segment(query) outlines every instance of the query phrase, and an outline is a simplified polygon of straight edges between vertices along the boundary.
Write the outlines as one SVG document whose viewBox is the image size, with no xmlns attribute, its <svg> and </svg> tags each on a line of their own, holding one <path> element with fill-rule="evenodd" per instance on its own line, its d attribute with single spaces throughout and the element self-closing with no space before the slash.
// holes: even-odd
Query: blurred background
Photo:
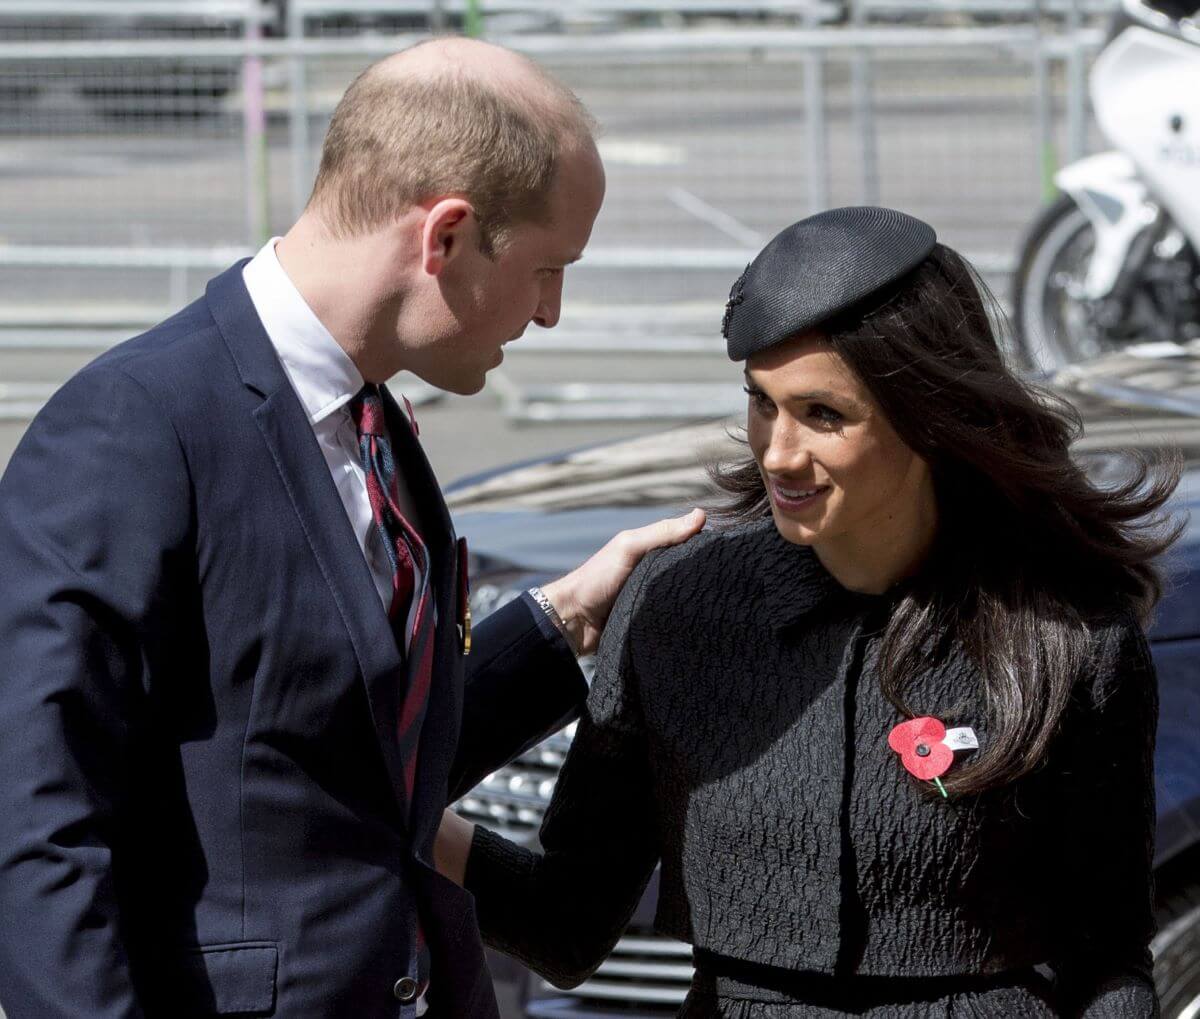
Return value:
<svg viewBox="0 0 1200 1019">
<path fill-rule="evenodd" d="M 533 55 L 575 89 L 599 119 L 610 190 L 584 262 L 569 272 L 561 326 L 527 333 L 480 397 L 441 398 L 406 379 L 398 385 L 421 405 L 422 438 L 443 481 L 502 462 L 646 430 L 647 422 L 712 417 L 740 406 L 737 374 L 720 353 L 719 322 L 729 286 L 761 243 L 796 218 L 833 205 L 879 202 L 920 215 L 973 260 L 1004 299 L 1024 232 L 1053 191 L 1053 171 L 1101 145 L 1090 114 L 1085 75 L 1113 5 L 1105 0 L 763 0 L 426 0 L 408 3 L 366 0 L 0 0 L 0 470 L 34 412 L 57 385 L 106 346 L 134 334 L 201 293 L 207 279 L 287 226 L 306 201 L 328 117 L 346 85 L 368 62 L 438 30 L 482 35 Z"/>
<path fill-rule="evenodd" d="M 759 248 L 787 223 L 834 205 L 882 203 L 920 216 L 973 262 L 1020 327 L 1004 337 L 1014 361 L 1031 370 L 1059 370 L 1055 383 L 1090 416 L 1087 445 L 1098 471 L 1120 462 L 1109 446 L 1185 444 L 1190 473 L 1174 508 L 1200 511 L 1200 64 L 1196 1 L 1098 0 L 346 0 L 0 0 L 0 472 L 44 400 L 80 366 L 201 294 L 208 279 L 286 229 L 307 200 L 329 116 L 350 80 L 373 60 L 440 31 L 482 36 L 532 55 L 574 89 L 598 119 L 609 192 L 584 260 L 568 272 L 561 323 L 554 331 L 529 330 L 475 398 L 442 395 L 407 377 L 393 383 L 417 405 L 422 442 L 444 484 L 469 476 L 449 494 L 457 524 L 472 540 L 473 610 L 477 617 L 579 561 L 615 531 L 690 504 L 708 491 L 699 451 L 728 447 L 722 419 L 743 411 L 740 371 L 725 359 L 719 325 L 730 285 Z M 1154 646 L 1164 698 L 1158 757 L 1159 883 L 1156 979 L 1171 1019 L 1200 1018 L 1200 608 L 1182 581 Z M 656 1019 L 672 1014 L 691 980 L 690 947 L 653 933 L 654 881 L 625 936 L 595 978 L 565 995 L 496 956 L 492 966 L 508 1019 Z M 572 736 L 571 726 L 490 776 L 457 809 L 516 838 L 533 839 Z M 1142 40 L 1110 65 L 1106 140 L 1098 130 L 1087 76 L 1102 48 L 1132 24 Z M 1183 557 L 1200 571 L 1200 540 Z M 1112 145 L 1118 152 L 1082 165 L 1079 161 Z"/>
</svg>

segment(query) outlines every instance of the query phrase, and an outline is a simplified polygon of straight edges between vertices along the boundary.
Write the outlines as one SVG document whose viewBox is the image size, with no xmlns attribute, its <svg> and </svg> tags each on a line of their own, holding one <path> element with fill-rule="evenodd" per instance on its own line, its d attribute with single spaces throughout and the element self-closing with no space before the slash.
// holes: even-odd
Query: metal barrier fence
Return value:
<svg viewBox="0 0 1200 1019">
<path fill-rule="evenodd" d="M 601 123 L 610 190 L 589 251 L 570 282 L 575 334 L 525 344 L 524 358 L 572 351 L 659 352 L 672 347 L 711 350 L 724 292 L 756 248 L 784 223 L 815 209 L 856 202 L 891 204 L 931 219 L 944 237 L 1000 282 L 1014 260 L 1019 236 L 1044 196 L 1049 168 L 1092 147 L 1083 70 L 1102 38 L 1102 6 L 1091 0 L 1048 0 L 1037 6 L 1010 0 L 877 0 L 734 3 L 730 0 L 487 0 L 418 3 L 291 1 L 286 18 L 257 0 L 35 0 L 0 0 L 0 326 L 26 328 L 30 345 L 61 345 L 64 324 L 148 322 L 197 293 L 208 276 L 286 225 L 305 202 L 327 119 L 349 80 L 372 60 L 427 35 L 431 27 L 471 27 L 537 58 L 576 90 Z M 508 390 L 512 416 L 541 421 L 569 391 L 537 390 L 543 410 L 530 415 L 516 382 Z"/>
</svg>

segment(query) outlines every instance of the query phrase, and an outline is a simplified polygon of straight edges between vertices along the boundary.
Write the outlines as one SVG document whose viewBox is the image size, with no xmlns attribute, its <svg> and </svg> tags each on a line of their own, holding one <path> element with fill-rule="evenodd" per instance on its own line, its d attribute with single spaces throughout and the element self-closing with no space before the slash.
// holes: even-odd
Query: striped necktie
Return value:
<svg viewBox="0 0 1200 1019">
<path fill-rule="evenodd" d="M 384 403 L 378 386 L 367 385 L 352 399 L 349 408 L 358 433 L 360 456 L 364 471 L 373 520 L 392 570 L 392 596 L 388 612 L 395 637 L 406 663 L 406 687 L 401 693 L 396 735 L 403 765 L 406 804 L 411 814 L 420 733 L 428 704 L 431 684 L 435 629 L 429 555 L 425 545 L 400 508 L 396 462 L 385 426 Z"/>
<path fill-rule="evenodd" d="M 383 543 L 392 572 L 392 598 L 387 612 L 395 638 L 406 664 L 406 687 L 401 693 L 396 735 L 403 768 L 405 803 L 411 819 L 420 732 L 426 712 L 431 687 L 435 629 L 430 559 L 425 544 L 401 510 L 395 457 L 386 431 L 384 403 L 378 386 L 367 384 L 348 405 L 358 434 L 360 458 L 364 471 L 373 522 Z M 428 986 L 431 961 L 423 926 L 418 916 L 416 934 L 417 942 L 416 975 L 421 995 Z M 409 1005 L 402 1010 L 403 1019 L 416 1015 Z M 412 618 L 411 633 L 407 623 Z M 402 427 L 410 427 L 406 419 Z"/>
</svg>

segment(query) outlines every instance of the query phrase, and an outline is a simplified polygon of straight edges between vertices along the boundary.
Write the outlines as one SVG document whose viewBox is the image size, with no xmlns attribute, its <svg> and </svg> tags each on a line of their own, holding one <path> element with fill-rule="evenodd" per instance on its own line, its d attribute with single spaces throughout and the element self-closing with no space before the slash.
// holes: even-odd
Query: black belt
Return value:
<svg viewBox="0 0 1200 1019">
<path fill-rule="evenodd" d="M 808 971 L 797 971 L 745 962 L 697 949 L 694 954 L 696 970 L 693 986 L 701 992 L 721 998 L 769 1003 L 798 1003 L 840 1010 L 941 999 L 956 994 L 987 992 L 1007 987 L 1038 987 L 1044 992 L 1049 989 L 1049 981 L 1032 968 L 987 975 L 963 975 L 910 977 L 850 975 L 840 976 Z"/>
</svg>

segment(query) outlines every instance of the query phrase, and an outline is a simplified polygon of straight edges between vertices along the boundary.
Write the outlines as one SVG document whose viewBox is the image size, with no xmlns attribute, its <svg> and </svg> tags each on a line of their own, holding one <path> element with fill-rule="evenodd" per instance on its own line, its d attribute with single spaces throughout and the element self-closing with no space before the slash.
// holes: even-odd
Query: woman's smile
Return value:
<svg viewBox="0 0 1200 1019">
<path fill-rule="evenodd" d="M 798 513 L 809 509 L 822 499 L 829 490 L 829 485 L 800 484 L 786 479 L 770 477 L 769 485 L 772 501 L 781 512 L 790 513 Z"/>
</svg>

